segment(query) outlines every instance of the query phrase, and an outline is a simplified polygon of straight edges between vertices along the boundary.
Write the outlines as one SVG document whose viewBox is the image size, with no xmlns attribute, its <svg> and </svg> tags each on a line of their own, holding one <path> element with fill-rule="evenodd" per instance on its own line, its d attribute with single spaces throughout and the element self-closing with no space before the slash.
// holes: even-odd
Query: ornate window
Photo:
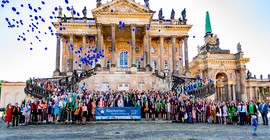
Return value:
<svg viewBox="0 0 270 140">
<path fill-rule="evenodd" d="M 139 83 L 138 85 L 140 90 L 145 90 L 145 84 L 143 83 Z"/>
<path fill-rule="evenodd" d="M 107 49 L 107 50 L 109 53 L 112 52 L 112 47 L 110 45 Z"/>
<path fill-rule="evenodd" d="M 151 47 L 151 53 L 155 54 L 154 53 L 156 52 L 156 48 L 155 47 Z"/>
<path fill-rule="evenodd" d="M 156 69 L 156 61 L 152 60 L 152 68 L 155 69 Z"/>
<path fill-rule="evenodd" d="M 166 60 L 164 63 L 164 69 L 167 70 L 168 68 L 168 64 Z"/>
<path fill-rule="evenodd" d="M 139 68 L 140 68 L 140 61 L 138 60 L 136 60 L 136 67 Z"/>
<path fill-rule="evenodd" d="M 107 67 L 110 68 L 111 66 L 111 62 L 113 61 L 109 60 L 107 62 Z"/>
<path fill-rule="evenodd" d="M 140 47 L 137 46 L 135 49 L 135 52 L 138 53 L 140 52 Z"/>
<path fill-rule="evenodd" d="M 167 51 L 167 47 L 164 47 L 164 53 L 168 52 Z"/>
<path fill-rule="evenodd" d="M 128 67 L 128 53 L 124 52 L 121 52 L 120 55 L 120 67 Z"/>
</svg>

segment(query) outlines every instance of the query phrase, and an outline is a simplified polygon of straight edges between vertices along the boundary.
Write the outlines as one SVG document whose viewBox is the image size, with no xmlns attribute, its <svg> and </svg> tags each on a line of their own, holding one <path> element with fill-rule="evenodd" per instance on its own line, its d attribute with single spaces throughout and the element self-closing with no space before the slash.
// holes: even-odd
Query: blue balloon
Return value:
<svg viewBox="0 0 270 140">
<path fill-rule="evenodd" d="M 23 7 L 23 4 L 21 4 L 21 7 Z"/>
<path fill-rule="evenodd" d="M 197 76 L 197 80 L 201 79 L 200 78 L 200 76 Z"/>
<path fill-rule="evenodd" d="M 145 58 L 141 58 L 141 61 L 145 60 L 143 59 Z"/>
<path fill-rule="evenodd" d="M 156 13 L 156 11 L 153 12 Z"/>
<path fill-rule="evenodd" d="M 62 26 L 62 24 L 63 23 L 59 22 L 59 25 Z"/>
<path fill-rule="evenodd" d="M 119 28 L 120 29 L 123 27 L 120 25 Z"/>
<path fill-rule="evenodd" d="M 138 27 L 137 31 L 139 32 L 140 30 Z"/>
<path fill-rule="evenodd" d="M 85 42 L 88 44 L 88 41 Z"/>
<path fill-rule="evenodd" d="M 161 17 L 164 19 L 165 17 L 166 16 Z"/>
<path fill-rule="evenodd" d="M 30 10 L 32 10 L 32 7 L 29 3 L 28 5 Z"/>
<path fill-rule="evenodd" d="M 64 28 L 63 26 L 63 30 L 66 30 L 65 26 Z"/>
<path fill-rule="evenodd" d="M 4 7 L 4 4 L 1 4 L 1 7 Z"/>
<path fill-rule="evenodd" d="M 16 11 L 16 8 L 14 7 L 11 8 L 13 9 L 11 10 Z"/>
<path fill-rule="evenodd" d="M 127 41 L 127 44 L 130 44 L 130 41 Z"/>
<path fill-rule="evenodd" d="M 150 5 L 146 4 L 146 8 L 147 7 Z"/>
<path fill-rule="evenodd" d="M 195 36 L 192 37 L 195 38 Z"/>
<path fill-rule="evenodd" d="M 34 20 L 38 20 L 38 17 L 37 16 L 33 17 L 36 19 Z"/>
<path fill-rule="evenodd" d="M 38 7 L 38 10 L 41 10 L 41 7 Z"/>
<path fill-rule="evenodd" d="M 33 50 L 31 47 L 30 50 Z"/>
<path fill-rule="evenodd" d="M 135 31 L 135 28 L 132 28 L 132 31 Z"/>
<path fill-rule="evenodd" d="M 93 74 L 96 75 L 96 73 Z"/>
<path fill-rule="evenodd" d="M 58 33 L 58 36 L 61 36 L 61 33 Z"/>
<path fill-rule="evenodd" d="M 181 60 L 181 58 L 178 59 Z"/>
<path fill-rule="evenodd" d="M 151 29 L 149 28 L 151 27 L 147 26 L 147 30 Z"/>
<path fill-rule="evenodd" d="M 88 28 L 91 28 L 91 24 L 87 25 L 90 27 Z"/>
<path fill-rule="evenodd" d="M 45 47 L 45 50 L 47 50 L 47 47 Z"/>
<path fill-rule="evenodd" d="M 109 37 L 109 40 L 111 40 L 111 37 Z"/>
<path fill-rule="evenodd" d="M 122 24 L 123 28 L 125 25 L 124 21 Z"/>
<path fill-rule="evenodd" d="M 80 13 L 77 13 L 77 16 L 80 16 Z"/>
<path fill-rule="evenodd" d="M 35 10 L 34 8 L 34 12 L 37 12 L 36 8 Z"/>
<path fill-rule="evenodd" d="M 53 10 L 57 11 L 58 9 L 58 7 L 54 7 L 56 8 Z"/>
<path fill-rule="evenodd" d="M 74 62 L 77 64 L 77 61 Z"/>
<path fill-rule="evenodd" d="M 67 10 L 70 11 L 71 10 L 69 6 L 67 6 Z"/>
<path fill-rule="evenodd" d="M 126 54 L 128 54 L 128 51 L 126 51 Z"/>
<path fill-rule="evenodd" d="M 91 41 L 93 41 L 93 38 L 90 38 Z"/>
<path fill-rule="evenodd" d="M 76 15 L 76 11 L 74 10 L 73 9 L 73 14 Z"/>
<path fill-rule="evenodd" d="M 17 15 L 21 14 L 19 13 L 21 12 L 16 12 Z"/>
<path fill-rule="evenodd" d="M 55 12 L 53 10 L 52 14 L 55 15 Z"/>
<path fill-rule="evenodd" d="M 71 50 L 74 50 L 72 47 Z"/>
<path fill-rule="evenodd" d="M 59 30 L 62 30 L 62 27 L 60 27 Z"/>
<path fill-rule="evenodd" d="M 44 1 L 41 2 L 44 6 L 45 2 Z"/>
<path fill-rule="evenodd" d="M 17 38 L 18 41 L 20 41 L 20 38 Z"/>
<path fill-rule="evenodd" d="M 170 42 L 170 40 L 167 41 Z"/>
<path fill-rule="evenodd" d="M 113 12 L 113 9 L 109 10 L 112 12 Z"/>
<path fill-rule="evenodd" d="M 70 44 L 71 47 L 73 47 L 73 44 Z"/>
<path fill-rule="evenodd" d="M 147 53 L 147 51 L 144 52 Z"/>
<path fill-rule="evenodd" d="M 122 25 L 122 21 L 119 21 L 119 25 Z"/>
<path fill-rule="evenodd" d="M 67 0 L 64 1 L 66 2 L 64 3 L 69 4 L 69 1 Z"/>
<path fill-rule="evenodd" d="M 160 29 L 159 32 L 161 31 Z"/>
</svg>

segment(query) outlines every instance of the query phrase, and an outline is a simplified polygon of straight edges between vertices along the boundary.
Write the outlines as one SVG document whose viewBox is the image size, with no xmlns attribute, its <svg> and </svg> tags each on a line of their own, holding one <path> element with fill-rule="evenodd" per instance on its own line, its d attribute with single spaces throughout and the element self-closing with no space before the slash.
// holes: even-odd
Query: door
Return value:
<svg viewBox="0 0 270 140">
<path fill-rule="evenodd" d="M 120 67 L 128 67 L 128 53 L 124 52 L 121 52 L 120 55 L 120 59 L 119 57 L 120 61 Z"/>
</svg>

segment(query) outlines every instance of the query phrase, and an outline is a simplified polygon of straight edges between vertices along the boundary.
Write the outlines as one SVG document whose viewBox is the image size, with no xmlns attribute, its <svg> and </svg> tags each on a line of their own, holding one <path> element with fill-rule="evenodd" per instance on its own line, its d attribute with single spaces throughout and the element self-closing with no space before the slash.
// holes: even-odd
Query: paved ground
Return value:
<svg viewBox="0 0 270 140">
<path fill-rule="evenodd" d="M 66 124 L 68 125 L 35 125 L 14 127 L 6 128 L 2 120 L 0 122 L 0 139 L 66 139 L 120 139 L 163 139 L 228 139 L 270 139 L 270 126 L 258 125 L 258 136 L 252 136 L 252 127 L 247 125 L 243 126 L 224 125 L 214 124 L 199 124 L 201 123 L 193 124 L 167 123 L 146 123 L 142 122 L 142 124 L 137 123 L 119 124 L 95 124 L 79 125 L 81 126 Z"/>
</svg>

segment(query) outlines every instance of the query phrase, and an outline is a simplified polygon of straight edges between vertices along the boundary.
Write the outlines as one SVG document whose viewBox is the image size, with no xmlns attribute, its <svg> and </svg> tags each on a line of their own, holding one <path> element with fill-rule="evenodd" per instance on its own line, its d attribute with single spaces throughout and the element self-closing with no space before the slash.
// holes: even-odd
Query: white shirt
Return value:
<svg viewBox="0 0 270 140">
<path fill-rule="evenodd" d="M 55 95 L 52 96 L 53 101 L 57 101 L 58 99 L 59 98 Z"/>
<path fill-rule="evenodd" d="M 59 107 L 62 108 L 66 106 L 66 102 L 64 101 L 60 101 L 59 103 Z"/>
</svg>

